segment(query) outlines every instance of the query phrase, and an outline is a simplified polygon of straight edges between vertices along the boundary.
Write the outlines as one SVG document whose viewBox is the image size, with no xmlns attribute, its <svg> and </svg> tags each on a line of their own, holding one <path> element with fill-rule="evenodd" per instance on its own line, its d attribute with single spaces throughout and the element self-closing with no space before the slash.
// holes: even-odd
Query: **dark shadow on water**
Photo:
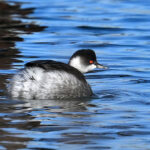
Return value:
<svg viewBox="0 0 150 150">
<path fill-rule="evenodd" d="M 4 97 L 5 93 L 4 92 L 6 87 L 5 86 L 7 81 L 10 77 L 11 72 L 10 71 L 12 68 L 12 64 L 18 62 L 22 62 L 19 58 L 23 57 L 20 53 L 19 49 L 15 48 L 16 42 L 21 42 L 25 40 L 21 37 L 21 34 L 31 34 L 34 32 L 39 32 L 45 29 L 45 27 L 40 26 L 33 23 L 26 22 L 22 22 L 22 18 L 27 18 L 30 13 L 31 15 L 34 11 L 34 8 L 22 8 L 21 3 L 11 3 L 3 1 L 1 1 L 0 4 L 0 68 L 1 72 L 0 79 L 0 96 Z M 15 129 L 28 130 L 34 126 L 38 126 L 39 125 L 39 121 L 34 121 L 34 123 L 32 123 L 32 116 L 22 113 L 17 113 L 17 107 L 13 107 L 13 102 L 15 101 L 6 101 L 0 100 L 0 108 L 1 112 L 0 121 L 0 149 L 22 149 L 26 148 L 26 143 L 30 141 L 31 141 L 32 137 L 28 137 L 16 136 L 16 134 Z M 13 122 L 13 121 L 16 117 L 19 121 L 20 122 Z M 26 123 L 25 120 L 30 120 Z M 18 101 L 17 104 L 19 105 Z"/>
<path fill-rule="evenodd" d="M 0 144 L 3 149 L 21 149 L 26 148 L 26 144 L 25 143 L 33 139 L 29 137 L 17 136 L 16 137 L 16 133 L 15 129 L 23 130 L 27 130 L 33 126 L 31 122 L 30 121 L 33 117 L 29 115 L 22 112 L 17 113 L 19 106 L 20 105 L 24 103 L 16 101 L 10 100 L 4 100 L 0 99 L 0 111 L 1 109 L 0 116 Z M 18 122 L 15 122 L 12 120 L 17 119 L 18 119 Z M 37 123 L 34 122 L 34 127 L 35 125 L 36 124 L 40 125 L 39 124 L 37 121 Z M 25 122 L 25 120 L 29 120 L 29 121 L 30 122 Z M 23 108 L 22 109 L 23 111 Z"/>
<path fill-rule="evenodd" d="M 20 51 L 15 47 L 16 43 L 15 45 L 16 42 L 20 42 L 24 40 L 21 36 L 21 34 L 31 34 L 34 32 L 39 32 L 45 29 L 45 27 L 40 26 L 33 23 L 30 23 L 22 22 L 21 19 L 29 17 L 28 16 L 28 15 L 34 12 L 34 8 L 21 8 L 21 3 L 10 3 L 2 1 L 0 3 L 0 70 L 9 70 L 12 68 L 12 64 L 17 62 L 21 62 L 21 60 L 17 58 L 19 58 L 23 57 L 20 53 Z M 1 71 L 0 82 L 0 89 L 4 89 L 1 91 L 5 90 L 5 86 L 6 80 L 11 76 L 8 74 L 2 72 L 4 71 Z M 4 95 L 4 93 L 0 91 L 0 95 Z"/>
</svg>

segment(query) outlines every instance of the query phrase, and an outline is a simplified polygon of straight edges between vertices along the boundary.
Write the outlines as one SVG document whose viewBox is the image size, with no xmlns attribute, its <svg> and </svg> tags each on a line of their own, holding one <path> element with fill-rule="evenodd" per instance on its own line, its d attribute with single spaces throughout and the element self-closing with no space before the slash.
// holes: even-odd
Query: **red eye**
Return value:
<svg viewBox="0 0 150 150">
<path fill-rule="evenodd" d="M 89 63 L 92 64 L 95 62 L 92 60 L 90 60 Z"/>
</svg>

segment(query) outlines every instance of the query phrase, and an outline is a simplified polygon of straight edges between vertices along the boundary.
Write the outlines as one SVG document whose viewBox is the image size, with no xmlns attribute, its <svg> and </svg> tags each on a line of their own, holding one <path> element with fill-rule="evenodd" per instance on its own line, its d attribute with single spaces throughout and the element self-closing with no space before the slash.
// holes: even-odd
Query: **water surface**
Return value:
<svg viewBox="0 0 150 150">
<path fill-rule="evenodd" d="M 81 149 L 100 150 L 149 150 L 150 136 L 150 87 L 150 25 L 150 1 L 134 0 L 129 0 L 125 1 L 119 0 L 87 0 L 81 1 L 59 0 L 52 1 L 48 0 L 37 1 L 35 0 L 15 0 L 11 1 L 0 1 L 0 86 L 0 149 L 36 150 L 40 149 L 47 150 L 77 150 Z M 97 70 L 85 75 L 96 96 L 92 97 L 88 99 L 66 100 L 61 101 L 57 100 L 17 100 L 8 98 L 6 91 L 6 85 L 9 81 L 12 75 L 26 63 L 33 60 L 42 59 L 51 59 L 67 63 L 70 56 L 77 50 L 84 48 L 89 48 L 95 50 L 99 62 L 109 67 L 109 70 Z"/>
</svg>

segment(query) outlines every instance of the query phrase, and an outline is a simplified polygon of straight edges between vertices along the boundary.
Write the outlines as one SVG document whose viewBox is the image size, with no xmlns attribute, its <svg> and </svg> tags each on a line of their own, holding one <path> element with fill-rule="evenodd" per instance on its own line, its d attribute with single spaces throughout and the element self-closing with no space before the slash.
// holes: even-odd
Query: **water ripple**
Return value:
<svg viewBox="0 0 150 150">
<path fill-rule="evenodd" d="M 150 95 L 150 91 L 149 87 L 150 79 L 149 75 L 150 71 L 150 54 L 149 48 L 150 28 L 149 24 L 150 18 L 149 1 L 137 0 L 132 1 L 96 0 L 74 1 L 64 0 L 56 1 L 44 0 L 40 1 L 22 0 L 15 0 L 11 1 L 0 1 L 0 8 L 0 74 L 0 134 L 0 149 L 43 149 L 59 150 L 73 149 L 71 150 L 83 149 L 103 150 L 116 149 L 120 150 L 125 149 L 144 150 L 149 149 L 150 135 L 149 115 Z M 97 70 L 85 74 L 86 79 L 93 89 L 94 94 L 92 97 L 84 99 L 73 99 L 61 101 L 55 100 L 13 100 L 9 98 L 6 92 L 6 85 L 16 70 L 22 68 L 26 62 L 32 61 L 38 59 L 51 59 L 64 62 L 66 63 L 74 51 L 83 48 L 89 48 L 94 49 L 97 55 L 98 62 L 107 66 L 107 70 Z"/>
</svg>

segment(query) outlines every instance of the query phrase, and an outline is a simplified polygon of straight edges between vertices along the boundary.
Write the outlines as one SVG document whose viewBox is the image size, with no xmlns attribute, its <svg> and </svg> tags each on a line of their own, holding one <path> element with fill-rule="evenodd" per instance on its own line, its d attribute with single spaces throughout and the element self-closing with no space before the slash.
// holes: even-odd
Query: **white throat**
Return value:
<svg viewBox="0 0 150 150">
<path fill-rule="evenodd" d="M 89 66 L 84 65 L 81 59 L 82 58 L 78 56 L 73 58 L 70 60 L 70 61 L 69 65 L 79 70 L 80 72 L 85 73 L 92 70 L 96 68 L 96 65 L 92 64 L 88 65 Z"/>
</svg>

